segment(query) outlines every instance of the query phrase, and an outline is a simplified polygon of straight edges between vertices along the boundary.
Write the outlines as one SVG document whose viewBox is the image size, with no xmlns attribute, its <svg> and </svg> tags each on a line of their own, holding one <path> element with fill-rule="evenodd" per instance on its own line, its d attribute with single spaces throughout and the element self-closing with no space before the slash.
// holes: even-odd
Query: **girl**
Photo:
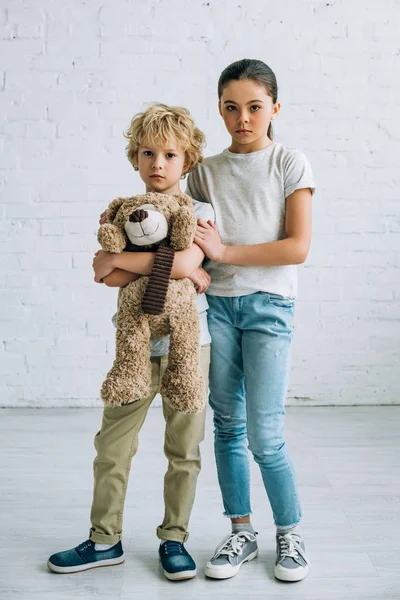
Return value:
<svg viewBox="0 0 400 600">
<path fill-rule="evenodd" d="M 215 211 L 217 228 L 211 221 L 199 220 L 195 241 L 208 257 L 204 267 L 212 279 L 208 292 L 209 311 L 208 320 L 212 341 L 210 379 L 210 402 L 214 413 L 216 463 L 225 512 L 232 522 L 232 532 L 219 545 L 206 567 L 207 577 L 223 579 L 236 575 L 243 563 L 256 557 L 258 553 L 256 534 L 250 522 L 250 486 L 247 444 L 260 468 L 277 527 L 275 577 L 285 581 L 298 581 L 307 576 L 309 568 L 303 540 L 298 528 L 301 512 L 293 467 L 286 448 L 284 436 L 284 407 L 289 369 L 296 290 L 296 265 L 305 262 L 309 248 L 311 233 L 311 198 L 314 191 L 313 176 L 308 162 L 302 153 L 273 141 L 272 122 L 279 114 L 280 104 L 277 100 L 277 83 L 273 71 L 262 61 L 244 59 L 229 65 L 222 73 L 218 81 L 219 111 L 232 140 L 229 147 L 220 154 L 206 159 L 189 176 L 187 193 L 198 200 L 211 203 Z"/>
</svg>

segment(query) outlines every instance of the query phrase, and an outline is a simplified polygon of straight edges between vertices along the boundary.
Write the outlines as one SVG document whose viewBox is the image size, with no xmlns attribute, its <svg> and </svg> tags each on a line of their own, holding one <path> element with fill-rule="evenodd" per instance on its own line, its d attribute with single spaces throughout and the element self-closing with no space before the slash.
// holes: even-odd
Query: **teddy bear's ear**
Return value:
<svg viewBox="0 0 400 600">
<path fill-rule="evenodd" d="M 184 250 L 190 247 L 195 237 L 196 224 L 196 220 L 191 201 L 190 202 L 190 208 L 186 206 L 182 207 L 173 215 L 171 220 L 172 224 L 170 231 L 170 244 L 173 249 L 177 251 Z"/>
<path fill-rule="evenodd" d="M 117 213 L 120 207 L 121 207 L 125 200 L 125 198 L 117 198 L 112 201 L 109 205 L 107 211 L 107 223 L 113 223 Z"/>
<path fill-rule="evenodd" d="M 191 198 L 187 195 L 183 193 L 178 193 L 180 194 L 176 194 L 176 198 L 180 205 L 182 206 L 186 206 L 190 208 L 194 207 L 193 206 L 193 203 Z"/>
</svg>

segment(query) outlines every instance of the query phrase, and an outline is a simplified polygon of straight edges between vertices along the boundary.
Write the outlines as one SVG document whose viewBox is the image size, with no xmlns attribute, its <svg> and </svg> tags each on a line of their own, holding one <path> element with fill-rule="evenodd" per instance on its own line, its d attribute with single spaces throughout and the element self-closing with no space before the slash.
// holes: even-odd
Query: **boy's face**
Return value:
<svg viewBox="0 0 400 600">
<path fill-rule="evenodd" d="M 182 175 L 186 170 L 188 166 L 188 162 L 186 154 L 182 149 L 176 139 L 171 139 L 164 145 L 155 145 L 150 142 L 146 145 L 140 146 L 138 152 L 138 165 L 140 177 L 146 185 L 146 190 L 162 193 L 172 193 L 180 191 L 179 183 Z"/>
</svg>

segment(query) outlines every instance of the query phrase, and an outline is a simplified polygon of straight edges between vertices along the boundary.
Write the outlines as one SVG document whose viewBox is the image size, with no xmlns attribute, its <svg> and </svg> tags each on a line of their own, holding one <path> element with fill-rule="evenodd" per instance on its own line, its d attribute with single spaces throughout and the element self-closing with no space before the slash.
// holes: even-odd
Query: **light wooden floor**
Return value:
<svg viewBox="0 0 400 600">
<path fill-rule="evenodd" d="M 93 437 L 100 424 L 101 412 L 95 409 L 5 409 L 0 412 L 0 458 L 2 469 L 0 512 L 0 600 L 170 599 L 238 599 L 379 600 L 400 599 L 400 407 L 338 407 L 334 408 L 288 408 L 287 427 L 288 444 L 297 468 L 304 513 L 303 530 L 313 567 L 307 580 L 296 584 L 280 583 L 273 579 L 274 535 L 270 512 L 257 467 L 253 465 L 253 522 L 259 532 L 260 558 L 244 566 L 237 577 L 224 581 L 205 580 L 202 571 L 216 544 L 229 530 L 229 523 L 222 515 L 213 459 L 211 413 L 208 417 L 207 438 L 203 445 L 203 465 L 187 546 L 198 564 L 198 577 L 192 581 L 173 583 L 164 580 L 158 563 L 155 530 L 162 518 L 162 479 L 165 463 L 162 451 L 163 421 L 160 409 L 151 409 L 141 435 L 139 452 L 134 460 L 125 512 L 124 544 L 126 561 L 124 565 L 71 575 L 56 575 L 47 571 L 45 564 L 50 554 L 76 545 L 87 538 L 92 483 Z"/>
</svg>

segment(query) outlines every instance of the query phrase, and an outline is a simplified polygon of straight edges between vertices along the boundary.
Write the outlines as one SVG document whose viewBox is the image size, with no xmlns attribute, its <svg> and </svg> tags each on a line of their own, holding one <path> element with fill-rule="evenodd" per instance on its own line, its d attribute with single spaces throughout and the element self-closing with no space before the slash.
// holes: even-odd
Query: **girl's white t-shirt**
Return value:
<svg viewBox="0 0 400 600">
<path fill-rule="evenodd" d="M 229 246 L 252 245 L 285 239 L 285 199 L 297 189 L 308 188 L 314 193 L 315 187 L 312 171 L 309 162 L 302 152 L 288 148 L 277 142 L 261 150 L 247 154 L 233 153 L 227 149 L 217 155 L 207 158 L 189 175 L 186 193 L 200 201 L 212 204 L 215 212 L 216 224 L 223 243 Z M 219 264 L 207 259 L 202 266 L 211 275 L 211 284 L 206 294 L 231 297 L 249 294 L 260 291 L 278 294 L 285 297 L 295 298 L 297 294 L 297 270 L 295 265 L 271 267 L 267 266 L 244 266 Z"/>
</svg>

